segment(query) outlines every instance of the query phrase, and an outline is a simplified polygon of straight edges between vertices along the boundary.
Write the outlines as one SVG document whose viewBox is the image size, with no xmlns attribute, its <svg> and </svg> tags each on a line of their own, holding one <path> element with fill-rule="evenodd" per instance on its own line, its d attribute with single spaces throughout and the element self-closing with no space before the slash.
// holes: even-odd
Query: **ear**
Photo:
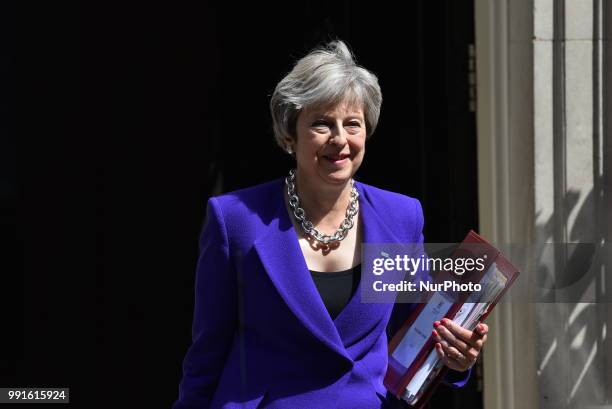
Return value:
<svg viewBox="0 0 612 409">
<path fill-rule="evenodd" d="M 295 152 L 295 141 L 293 138 L 286 136 L 288 137 L 283 138 L 284 145 L 284 149 L 287 153 L 291 155 L 292 154 Z"/>
</svg>

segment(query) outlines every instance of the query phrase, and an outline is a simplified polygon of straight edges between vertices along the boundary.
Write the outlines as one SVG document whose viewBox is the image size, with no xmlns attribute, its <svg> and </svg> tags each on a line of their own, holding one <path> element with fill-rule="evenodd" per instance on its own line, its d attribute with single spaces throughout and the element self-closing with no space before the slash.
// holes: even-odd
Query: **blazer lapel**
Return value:
<svg viewBox="0 0 612 409">
<path fill-rule="evenodd" d="M 271 221 L 261 236 L 255 241 L 254 246 L 267 273 L 280 295 L 295 315 L 309 331 L 330 348 L 348 360 L 353 361 L 345 348 L 359 341 L 365 336 L 377 338 L 385 326 L 378 325 L 394 304 L 361 303 L 361 283 L 350 301 L 334 321 L 330 317 L 311 277 L 299 244 L 297 235 L 284 204 L 282 178 L 276 193 L 268 199 L 273 203 Z M 359 211 L 363 228 L 363 243 L 396 243 L 401 242 L 376 212 L 362 185 L 357 181 L 355 185 L 360 194 Z"/>
<path fill-rule="evenodd" d="M 255 241 L 254 246 L 267 273 L 280 295 L 295 315 L 311 333 L 326 345 L 349 361 L 352 361 L 345 349 L 335 326 L 328 313 L 309 272 L 305 259 L 301 250 L 295 230 L 284 205 L 283 186 L 279 186 L 278 193 L 269 201 L 275 203 L 275 216 L 271 221 L 264 233 Z"/>
<path fill-rule="evenodd" d="M 348 346 L 362 339 L 364 335 L 372 331 L 375 326 L 381 330 L 385 328 L 376 326 L 393 307 L 393 303 L 362 303 L 361 294 L 363 290 L 362 285 L 364 280 L 362 279 L 353 297 L 335 320 L 335 324 L 344 342 Z M 370 199 L 360 183 L 356 181 L 355 185 L 360 195 L 359 206 L 359 213 L 362 220 L 362 243 L 397 243 L 401 242 L 375 210 Z M 371 336 L 378 337 L 378 331 Z M 362 265 L 362 275 L 365 269 Z"/>
<path fill-rule="evenodd" d="M 386 222 L 384 222 L 374 208 L 370 198 L 360 182 L 355 182 L 355 185 L 360 195 L 359 210 L 363 219 L 363 242 L 368 243 L 398 243 L 402 242 L 398 238 L 389 228 Z"/>
</svg>

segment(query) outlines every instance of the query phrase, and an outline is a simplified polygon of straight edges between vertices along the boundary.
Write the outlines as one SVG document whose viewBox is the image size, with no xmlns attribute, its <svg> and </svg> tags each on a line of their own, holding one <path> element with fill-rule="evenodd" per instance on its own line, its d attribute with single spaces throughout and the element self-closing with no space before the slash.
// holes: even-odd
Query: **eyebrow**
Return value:
<svg viewBox="0 0 612 409">
<path fill-rule="evenodd" d="M 314 120 L 321 119 L 330 120 L 334 119 L 330 116 L 325 114 L 314 113 L 311 118 Z M 351 115 L 344 119 L 350 120 L 354 119 L 361 120 L 359 121 L 366 119 L 361 116 L 357 115 Z"/>
</svg>

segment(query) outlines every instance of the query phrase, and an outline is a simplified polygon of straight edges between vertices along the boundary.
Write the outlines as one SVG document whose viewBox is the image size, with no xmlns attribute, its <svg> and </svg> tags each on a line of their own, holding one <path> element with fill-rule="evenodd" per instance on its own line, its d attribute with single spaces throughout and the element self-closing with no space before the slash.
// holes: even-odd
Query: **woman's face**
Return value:
<svg viewBox="0 0 612 409">
<path fill-rule="evenodd" d="M 298 172 L 310 180 L 318 180 L 323 183 L 339 185 L 344 184 L 349 181 L 361 164 L 365 152 L 366 126 L 362 107 L 358 104 L 343 103 L 329 107 L 316 107 L 302 110 L 298 117 L 296 127 L 297 139 L 293 145 L 296 156 Z"/>
</svg>

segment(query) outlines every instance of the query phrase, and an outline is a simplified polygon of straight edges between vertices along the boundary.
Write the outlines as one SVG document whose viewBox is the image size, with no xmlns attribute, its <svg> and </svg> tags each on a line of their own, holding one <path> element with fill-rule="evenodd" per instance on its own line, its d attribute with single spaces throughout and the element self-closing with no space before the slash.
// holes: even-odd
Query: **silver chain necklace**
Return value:
<svg viewBox="0 0 612 409">
<path fill-rule="evenodd" d="M 311 237 L 321 243 L 325 245 L 343 240 L 347 236 L 348 232 L 354 225 L 353 219 L 358 211 L 358 200 L 359 194 L 354 185 L 354 180 L 351 178 L 351 199 L 346 211 L 346 216 L 336 231 L 333 235 L 327 235 L 320 232 L 316 229 L 311 221 L 307 219 L 304 209 L 300 207 L 300 201 L 295 191 L 295 169 L 291 169 L 288 176 L 284 179 L 287 187 L 287 192 L 289 203 L 293 210 L 293 215 L 301 226 L 303 231 Z"/>
</svg>

